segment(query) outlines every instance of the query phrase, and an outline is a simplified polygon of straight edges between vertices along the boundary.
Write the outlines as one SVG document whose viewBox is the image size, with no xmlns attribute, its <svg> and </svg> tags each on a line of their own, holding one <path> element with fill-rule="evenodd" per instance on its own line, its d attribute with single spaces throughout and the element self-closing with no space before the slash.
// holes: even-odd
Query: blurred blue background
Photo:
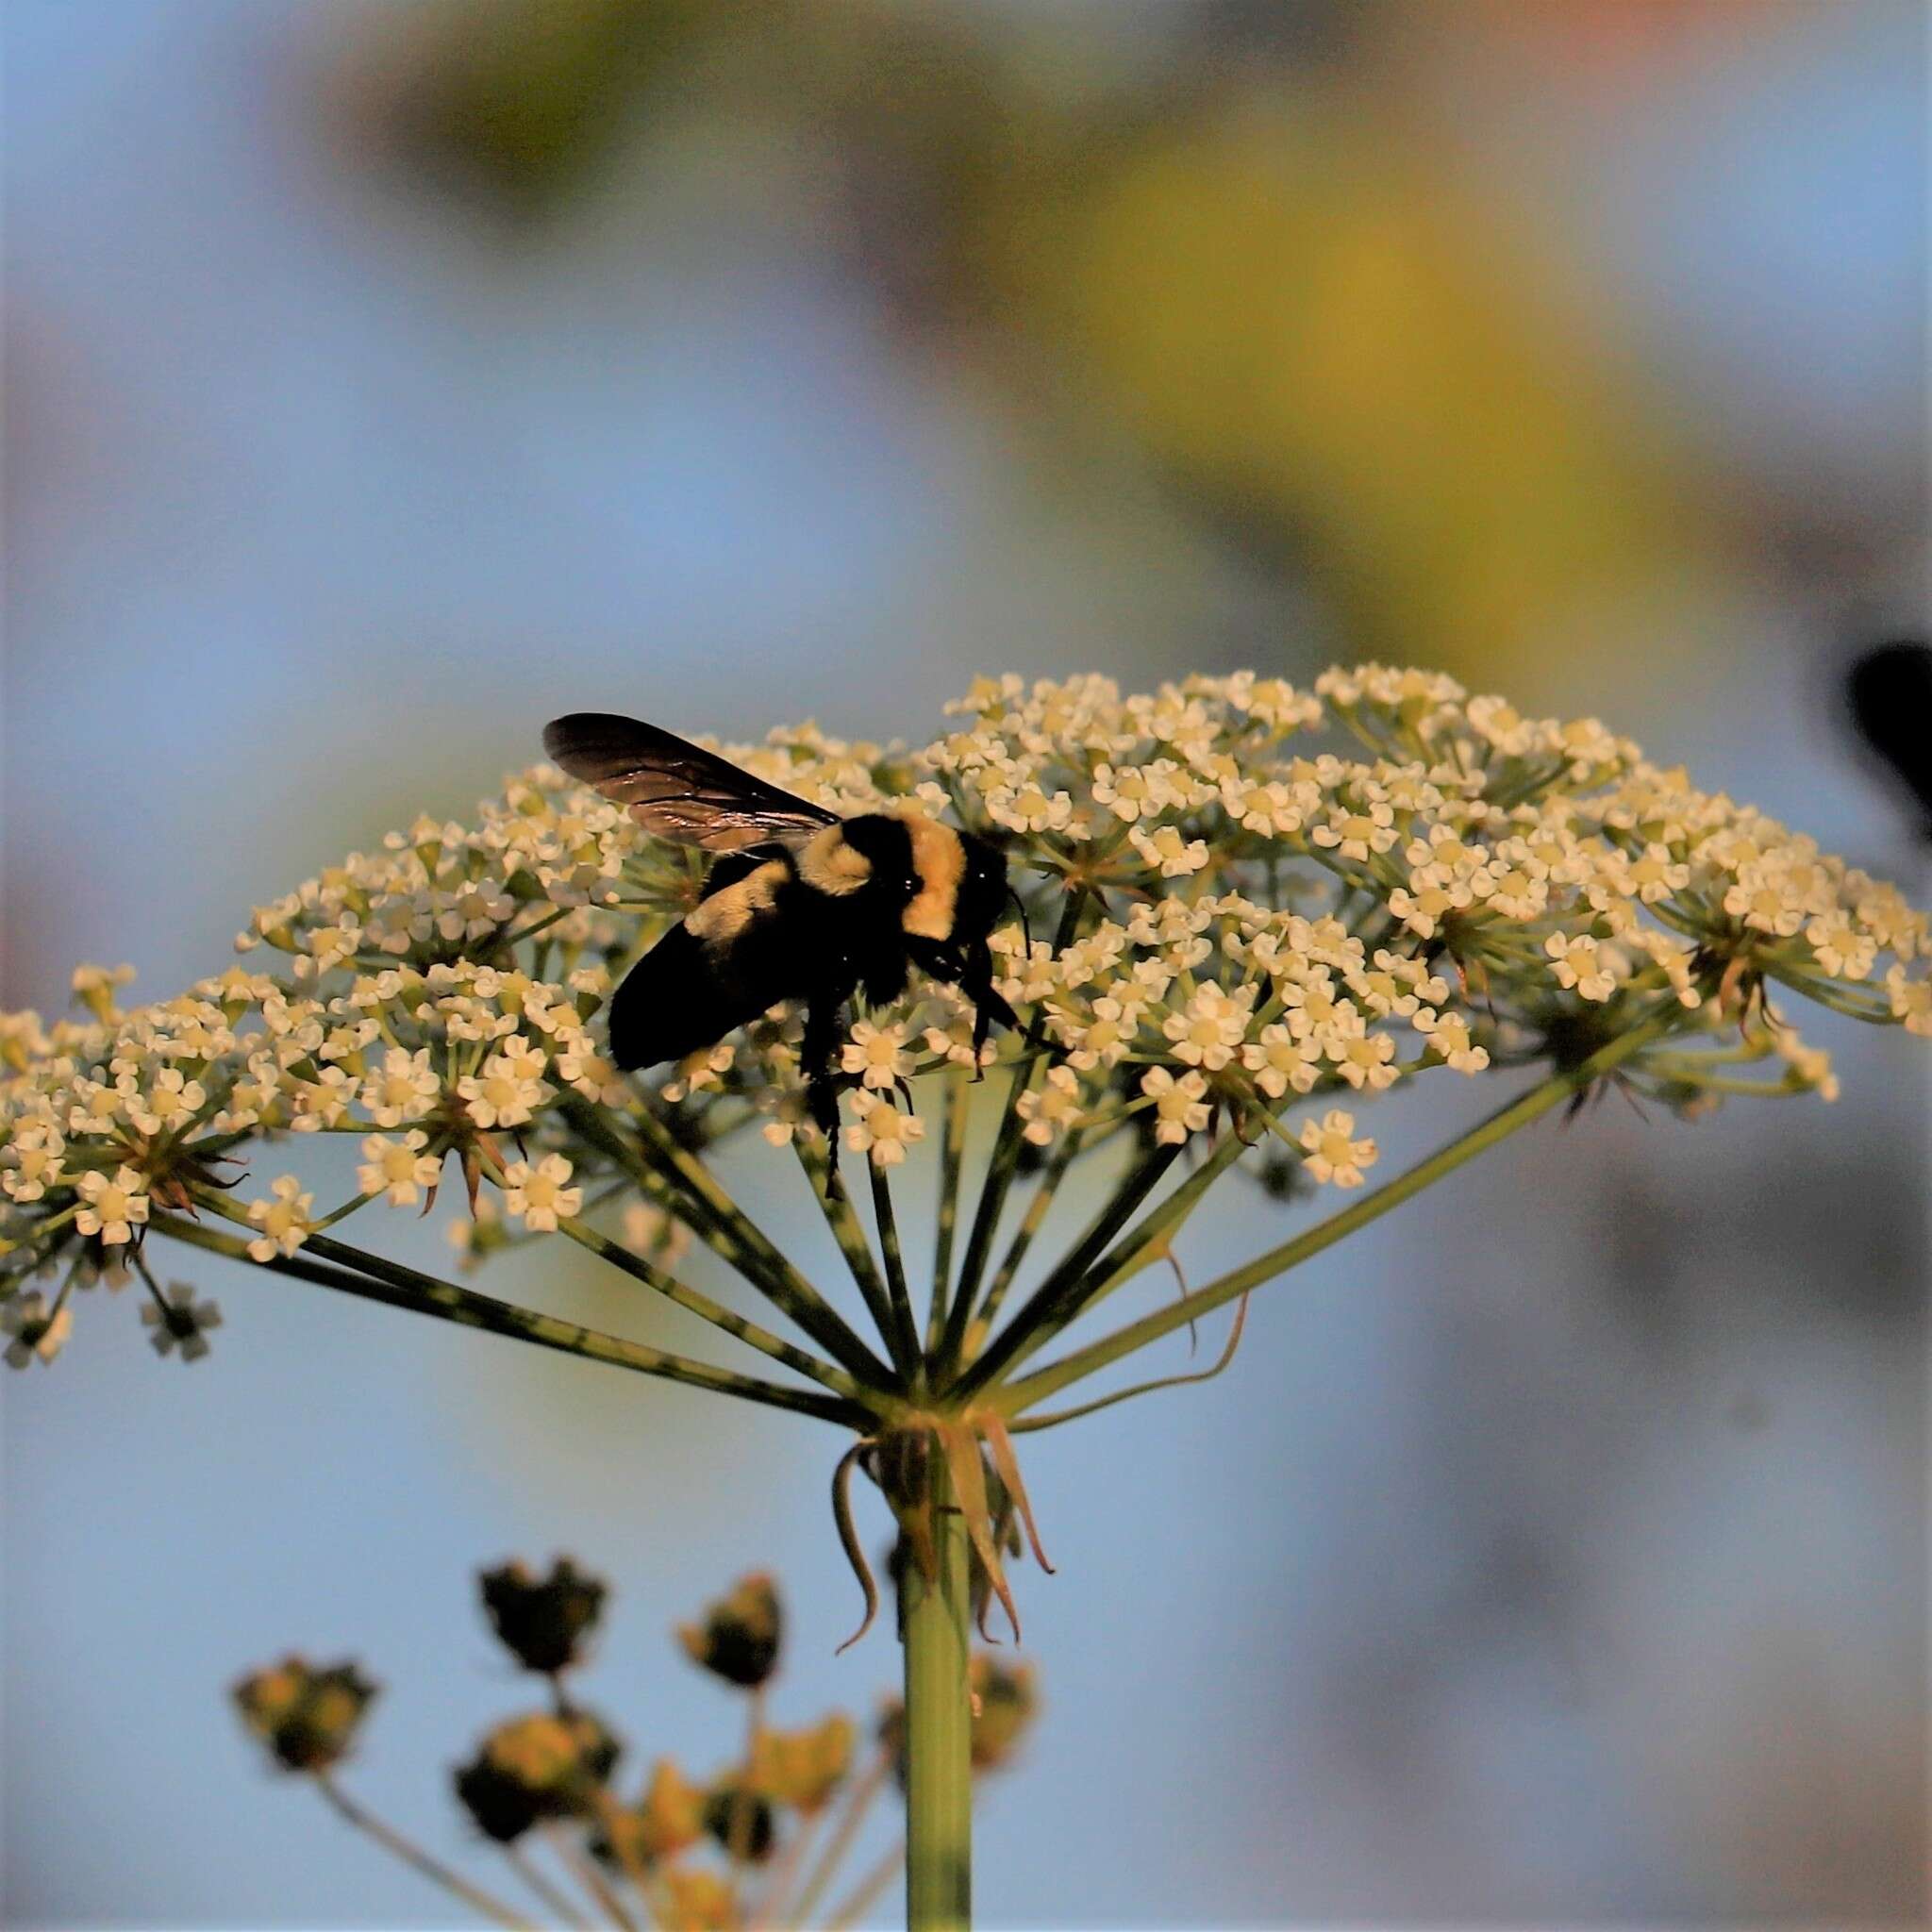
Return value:
<svg viewBox="0 0 1932 1932">
<path fill-rule="evenodd" d="M 1831 666 L 1851 639 L 1925 625 L 1926 16 L 1914 0 L 1474 0 L 1453 7 L 1161 0 L 622 5 L 619 0 L 8 2 L 4 18 L 7 547 L 1 1002 L 58 1010 L 75 959 L 133 960 L 149 997 L 221 966 L 246 908 L 422 810 L 465 814 L 559 709 L 606 707 L 741 736 L 810 714 L 837 732 L 923 738 L 973 674 L 1257 669 L 1305 679 L 1333 656 L 1425 661 L 1537 709 L 1589 711 L 1924 895 L 1901 821 L 1838 733 Z M 1229 1376 L 1036 1439 L 1029 1479 L 1060 1574 L 1022 1578 L 1046 1716 L 980 1814 L 978 1902 L 989 1924 L 1923 1921 L 1926 1904 L 1925 1084 L 1896 1041 L 1822 1024 L 1845 1095 L 1645 1124 L 1614 1104 L 1539 1133 L 1260 1296 Z M 743 1568 L 776 1569 L 795 1615 L 780 1718 L 868 1707 L 897 1669 L 888 1636 L 832 1658 L 856 1608 L 824 1507 L 831 1435 L 204 1262 L 190 1271 L 229 1314 L 207 1364 L 156 1363 L 128 1304 L 94 1297 L 56 1370 L 5 1379 L 5 1918 L 10 1925 L 445 1924 L 442 1899 L 258 1771 L 222 1696 L 236 1672 L 290 1647 L 359 1654 L 387 1683 L 354 1782 L 443 1853 L 468 1856 L 443 1770 L 516 1701 L 471 1603 L 475 1562 L 570 1549 L 619 1591 L 592 1688 L 638 1751 L 721 1761 L 734 1719 L 663 1635 Z M 483 1283 L 688 1346 L 680 1327 L 554 1261 Z M 1258 1198 L 1188 1237 L 1197 1275 L 1279 1237 Z M 1394 1157 L 1445 1136 L 1441 1100 L 1377 1115 Z"/>
</svg>

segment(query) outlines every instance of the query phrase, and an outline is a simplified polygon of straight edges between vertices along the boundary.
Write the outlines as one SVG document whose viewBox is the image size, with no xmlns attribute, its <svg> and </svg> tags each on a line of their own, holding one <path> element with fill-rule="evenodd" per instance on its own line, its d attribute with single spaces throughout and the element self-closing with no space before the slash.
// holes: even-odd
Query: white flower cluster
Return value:
<svg viewBox="0 0 1932 1932">
<path fill-rule="evenodd" d="M 1654 765 L 1594 721 L 1529 720 L 1438 675 L 1372 666 L 1326 674 L 1310 692 L 1243 673 L 1124 696 L 1106 678 L 981 680 L 952 710 L 953 729 L 917 753 L 837 741 L 808 726 L 725 754 L 797 793 L 841 811 L 901 796 L 1002 842 L 1030 917 L 993 935 L 1001 988 L 1024 1026 L 988 1050 L 1024 1066 L 1017 1118 L 1027 1143 L 1070 1154 L 1124 1128 L 1169 1147 L 1227 1130 L 1275 1139 L 1316 1181 L 1357 1185 L 1376 1152 L 1333 1098 L 1360 1102 L 1423 1072 L 1576 1062 L 1662 1008 L 1675 1013 L 1671 1041 L 1628 1061 L 1619 1076 L 1686 1108 L 1738 1091 L 1834 1091 L 1828 1066 L 1771 1006 L 1772 987 L 1932 1037 L 1929 927 L 1898 893 L 1753 810 Z M 454 1161 L 477 1214 L 464 1239 L 471 1256 L 595 1208 L 612 1124 L 652 1110 L 689 1149 L 753 1123 L 780 1143 L 804 1128 L 797 1016 L 782 1009 L 645 1085 L 622 1079 L 599 1051 L 594 1014 L 633 956 L 698 903 L 702 860 L 645 837 L 622 810 L 541 765 L 513 780 L 471 827 L 423 820 L 258 911 L 237 943 L 248 960 L 162 1003 L 122 1010 L 125 968 L 75 974 L 76 1019 L 0 1015 L 0 1294 L 64 1262 L 83 1284 L 138 1250 L 155 1216 L 213 1211 L 240 1224 L 258 1260 L 296 1254 L 314 1229 L 368 1202 L 418 1206 Z M 853 1024 L 842 1055 L 851 1149 L 885 1168 L 931 1140 L 908 1098 L 920 1075 L 974 1065 L 972 1007 L 953 989 L 924 983 Z M 245 1207 L 226 1200 L 225 1166 L 248 1141 L 314 1132 L 358 1137 L 358 1194 L 319 1220 L 308 1189 L 285 1174 Z M 9 1358 L 46 1358 L 65 1332 L 65 1293 L 53 1309 L 18 1296 Z M 1746 1088 L 1740 1060 L 1776 1060 L 1776 1077 Z"/>
</svg>

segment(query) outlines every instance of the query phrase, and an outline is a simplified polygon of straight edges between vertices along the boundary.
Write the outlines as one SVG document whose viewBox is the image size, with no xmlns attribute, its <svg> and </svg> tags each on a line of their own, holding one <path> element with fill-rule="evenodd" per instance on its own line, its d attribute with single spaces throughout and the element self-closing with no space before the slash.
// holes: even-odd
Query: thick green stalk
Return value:
<svg viewBox="0 0 1932 1932">
<path fill-rule="evenodd" d="M 933 1514 L 936 1576 L 928 1584 L 915 1560 L 905 1563 L 901 1603 L 908 1765 L 907 1924 L 910 1932 L 953 1932 L 971 1924 L 971 1692 L 968 1674 L 971 1624 L 969 1545 L 965 1519 L 954 1504 L 946 1459 L 935 1443 L 925 1458 Z"/>
<path fill-rule="evenodd" d="M 1683 1010 L 1672 1003 L 1575 1067 L 1560 1071 L 1421 1163 L 1312 1228 L 1177 1301 L 1000 1391 L 994 1399 L 1002 1413 L 1014 1417 L 1043 1398 L 1166 1335 L 1300 1263 L 1376 1219 L 1578 1092 L 1673 1028 Z"/>
</svg>

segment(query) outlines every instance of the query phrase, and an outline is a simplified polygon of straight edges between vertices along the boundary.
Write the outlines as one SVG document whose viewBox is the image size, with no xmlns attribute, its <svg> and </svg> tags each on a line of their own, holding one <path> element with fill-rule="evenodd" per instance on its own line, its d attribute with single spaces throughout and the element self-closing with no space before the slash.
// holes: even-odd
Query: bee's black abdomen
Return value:
<svg viewBox="0 0 1932 1932">
<path fill-rule="evenodd" d="M 723 961 L 683 924 L 674 927 L 631 971 L 609 1003 L 608 1026 L 611 1058 L 621 1070 L 633 1071 L 677 1059 L 715 1043 L 732 1030 L 757 1017 L 790 991 L 756 957 Z"/>
</svg>

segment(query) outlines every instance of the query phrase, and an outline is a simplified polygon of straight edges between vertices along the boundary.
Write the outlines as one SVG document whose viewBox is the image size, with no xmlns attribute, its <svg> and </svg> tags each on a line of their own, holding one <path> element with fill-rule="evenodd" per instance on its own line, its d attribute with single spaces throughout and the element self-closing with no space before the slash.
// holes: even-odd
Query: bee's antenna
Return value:
<svg viewBox="0 0 1932 1932">
<path fill-rule="evenodd" d="M 1026 941 L 1027 953 L 1030 958 L 1032 944 L 1030 925 L 1024 902 L 1017 889 L 1009 881 L 1007 888 L 1007 895 L 1014 904 L 1019 914 Z"/>
</svg>

